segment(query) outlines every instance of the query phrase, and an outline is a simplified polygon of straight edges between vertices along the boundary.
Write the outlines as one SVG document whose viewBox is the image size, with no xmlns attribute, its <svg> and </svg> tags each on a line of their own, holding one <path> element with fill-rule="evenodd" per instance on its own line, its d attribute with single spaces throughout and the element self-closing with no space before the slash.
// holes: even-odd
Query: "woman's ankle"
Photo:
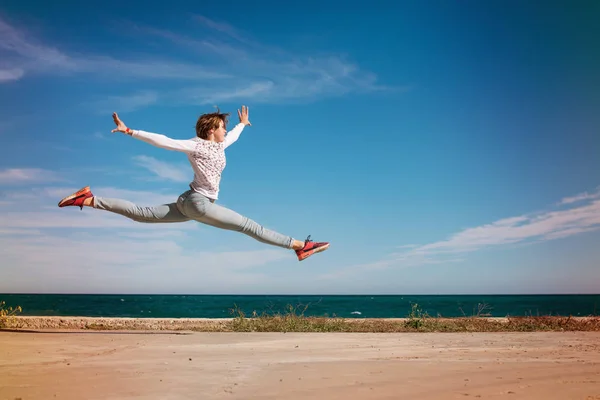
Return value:
<svg viewBox="0 0 600 400">
<path fill-rule="evenodd" d="M 304 242 L 294 239 L 292 243 L 292 249 L 295 250 L 299 250 L 303 248 L 304 246 Z"/>
<path fill-rule="evenodd" d="M 90 198 L 86 198 L 83 203 L 83 206 L 94 207 L 94 201 L 95 197 L 88 197 Z"/>
</svg>

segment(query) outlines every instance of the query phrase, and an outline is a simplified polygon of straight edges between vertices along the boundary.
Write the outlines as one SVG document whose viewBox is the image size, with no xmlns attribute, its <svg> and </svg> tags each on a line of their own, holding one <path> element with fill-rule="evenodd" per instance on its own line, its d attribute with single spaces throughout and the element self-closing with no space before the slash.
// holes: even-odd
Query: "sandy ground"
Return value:
<svg viewBox="0 0 600 400">
<path fill-rule="evenodd" d="M 600 399 L 600 332 L 502 333 L 398 333 L 391 334 L 333 333 L 205 333 L 61 331 L 41 333 L 0 332 L 0 399 L 16 400 L 53 399 L 162 399 L 388 399 L 457 399 L 480 398 L 583 400 Z"/>
</svg>

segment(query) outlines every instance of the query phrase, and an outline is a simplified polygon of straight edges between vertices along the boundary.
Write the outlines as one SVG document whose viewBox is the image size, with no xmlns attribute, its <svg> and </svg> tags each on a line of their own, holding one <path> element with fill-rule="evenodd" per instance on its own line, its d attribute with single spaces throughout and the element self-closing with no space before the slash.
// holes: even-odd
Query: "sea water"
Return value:
<svg viewBox="0 0 600 400">
<path fill-rule="evenodd" d="M 296 313 L 311 316 L 355 318 L 405 318 L 415 306 L 418 311 L 432 316 L 453 317 L 479 315 L 496 317 L 538 315 L 588 316 L 600 314 L 600 295 L 181 295 L 73 294 L 0 294 L 0 300 L 6 303 L 5 307 L 22 306 L 21 316 L 79 316 L 102 317 L 169 318 L 231 318 L 241 311 L 247 316 L 281 313 L 286 313 L 292 308 Z"/>
</svg>

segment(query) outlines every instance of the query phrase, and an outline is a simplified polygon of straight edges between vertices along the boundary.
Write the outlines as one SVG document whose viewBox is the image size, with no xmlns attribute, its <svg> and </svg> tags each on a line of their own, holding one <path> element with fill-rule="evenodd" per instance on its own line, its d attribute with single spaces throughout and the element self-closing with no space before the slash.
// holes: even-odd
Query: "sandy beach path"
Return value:
<svg viewBox="0 0 600 400">
<path fill-rule="evenodd" d="M 46 333 L 0 332 L 0 400 L 73 399 L 80 400 L 109 399 L 113 400 L 130 399 L 363 399 L 515 399 L 600 400 L 600 332 L 496 333 L 397 333 L 391 334 L 323 333 L 203 333 L 63 331 Z"/>
</svg>

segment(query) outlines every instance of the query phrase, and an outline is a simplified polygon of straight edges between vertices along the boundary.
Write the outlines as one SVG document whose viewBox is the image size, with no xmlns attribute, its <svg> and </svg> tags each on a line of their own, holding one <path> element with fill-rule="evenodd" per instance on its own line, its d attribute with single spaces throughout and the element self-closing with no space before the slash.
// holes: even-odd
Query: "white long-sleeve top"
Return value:
<svg viewBox="0 0 600 400">
<path fill-rule="evenodd" d="M 213 142 L 196 137 L 182 140 L 170 138 L 162 134 L 153 133 L 141 130 L 132 130 L 131 136 L 160 148 L 169 150 L 182 152 L 186 154 L 194 172 L 194 178 L 190 185 L 191 189 L 211 199 L 218 199 L 220 181 L 222 173 L 226 165 L 225 149 L 235 142 L 239 137 L 245 125 L 240 123 L 227 133 L 223 142 Z"/>
</svg>

